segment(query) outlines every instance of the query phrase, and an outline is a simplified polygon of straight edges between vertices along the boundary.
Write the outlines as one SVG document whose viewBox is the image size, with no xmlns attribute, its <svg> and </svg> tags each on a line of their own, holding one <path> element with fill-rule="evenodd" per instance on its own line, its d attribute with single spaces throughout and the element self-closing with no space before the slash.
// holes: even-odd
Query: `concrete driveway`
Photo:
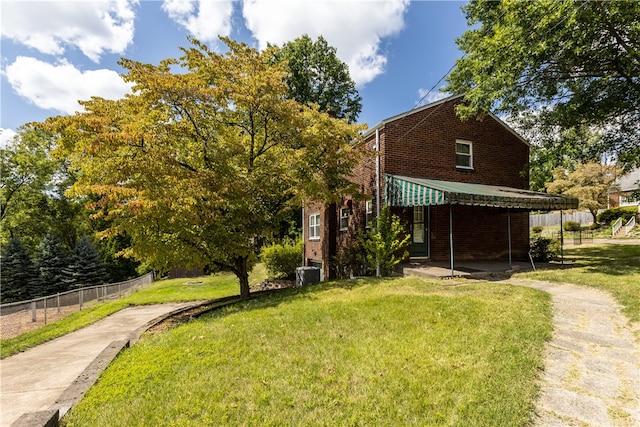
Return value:
<svg viewBox="0 0 640 427">
<path fill-rule="evenodd" d="M 588 287 L 509 278 L 503 282 L 511 284 L 532 287 L 550 293 L 552 297 L 554 330 L 551 341 L 547 345 L 541 392 L 535 407 L 537 426 L 590 426 L 595 427 L 618 426 L 640 426 L 640 346 L 635 338 L 628 319 L 620 311 L 620 307 L 611 296 L 604 292 Z"/>
<path fill-rule="evenodd" d="M 61 415 L 67 411 L 71 403 L 80 399 L 82 394 L 90 385 L 82 386 L 82 375 L 91 377 L 94 373 L 85 371 L 91 366 L 100 373 L 117 354 L 131 339 L 135 339 L 148 322 L 173 311 L 194 305 L 193 303 L 166 304 L 129 307 L 78 331 L 63 336 L 18 354 L 6 358 L 0 361 L 0 426 L 10 426 L 24 414 L 58 409 Z M 22 419 L 20 425 L 37 425 L 40 421 L 28 416 Z"/>
</svg>

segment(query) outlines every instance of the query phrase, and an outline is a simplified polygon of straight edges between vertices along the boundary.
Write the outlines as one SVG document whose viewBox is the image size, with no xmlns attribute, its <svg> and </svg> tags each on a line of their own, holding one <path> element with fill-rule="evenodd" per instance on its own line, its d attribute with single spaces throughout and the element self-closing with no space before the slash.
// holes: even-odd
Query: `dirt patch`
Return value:
<svg viewBox="0 0 640 427">
<path fill-rule="evenodd" d="M 16 313 L 0 316 L 0 339 L 4 340 L 15 337 L 22 334 L 45 326 L 45 314 L 44 309 L 36 309 L 36 322 L 32 321 L 33 317 L 32 310 L 24 310 Z M 57 308 L 48 308 L 46 315 L 47 319 L 46 324 L 52 323 L 74 312 L 79 310 L 79 306 L 71 306 L 61 307 L 59 312 Z"/>
<path fill-rule="evenodd" d="M 263 291 L 295 287 L 295 280 L 284 280 L 268 279 L 261 283 L 250 287 L 251 292 Z"/>
<path fill-rule="evenodd" d="M 221 304 L 216 302 L 217 303 L 206 304 L 172 314 L 154 325 L 145 332 L 148 334 L 157 334 L 163 332 L 183 323 L 198 317 L 206 312 L 211 310 Z"/>
</svg>

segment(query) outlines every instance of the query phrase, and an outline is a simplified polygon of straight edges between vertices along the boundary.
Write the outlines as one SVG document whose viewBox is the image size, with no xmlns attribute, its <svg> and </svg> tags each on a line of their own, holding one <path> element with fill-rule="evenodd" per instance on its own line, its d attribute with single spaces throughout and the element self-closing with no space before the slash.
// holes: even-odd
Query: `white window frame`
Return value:
<svg viewBox="0 0 640 427">
<path fill-rule="evenodd" d="M 366 228 L 370 228 L 372 227 L 371 223 L 374 218 L 373 207 L 373 200 L 367 200 L 365 203 L 365 226 Z"/>
<path fill-rule="evenodd" d="M 456 151 L 456 168 L 463 169 L 473 169 L 473 145 L 471 141 L 463 140 L 456 140 L 455 153 Z M 462 165 L 458 163 L 458 156 L 467 156 L 469 160 L 469 165 Z M 458 152 L 458 144 L 468 146 L 469 150 L 469 153 Z"/>
<path fill-rule="evenodd" d="M 347 208 L 340 208 L 339 231 L 344 231 L 348 229 L 349 209 Z"/>
<path fill-rule="evenodd" d="M 313 213 L 309 215 L 309 240 L 312 241 L 320 240 L 320 213 Z"/>
</svg>

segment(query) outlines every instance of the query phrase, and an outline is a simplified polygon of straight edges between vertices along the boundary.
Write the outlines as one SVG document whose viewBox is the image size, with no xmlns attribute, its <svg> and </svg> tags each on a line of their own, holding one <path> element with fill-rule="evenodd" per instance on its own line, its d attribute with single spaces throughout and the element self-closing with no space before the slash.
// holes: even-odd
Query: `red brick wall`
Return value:
<svg viewBox="0 0 640 427">
<path fill-rule="evenodd" d="M 505 186 L 528 189 L 528 176 L 525 172 L 528 163 L 529 147 L 500 123 L 488 116 L 481 120 L 460 121 L 455 113 L 454 108 L 459 99 L 454 99 L 406 116 L 387 123 L 379 130 L 380 156 L 381 202 L 384 203 L 384 173 L 423 178 Z M 507 258 L 508 252 L 507 210 L 453 205 L 454 256 L 458 259 L 480 259 Z M 325 261 L 324 270 L 325 277 L 334 277 L 330 267 L 337 249 L 343 245 L 350 234 L 364 227 L 365 203 L 353 201 L 353 215 L 349 219 L 350 232 L 338 231 L 339 217 L 339 206 L 330 212 L 318 205 L 305 208 L 305 259 L 321 259 Z M 432 206 L 429 228 L 431 243 L 431 259 L 436 260 L 449 260 L 449 206 Z M 375 213 L 375 131 L 363 142 L 362 149 L 369 154 L 353 172 L 353 180 L 360 184 L 360 191 L 373 197 Z M 512 248 L 514 259 L 526 259 L 529 246 L 529 221 L 527 212 L 511 212 Z M 473 170 L 456 168 L 455 140 L 471 141 L 473 151 Z M 321 229 L 321 242 L 308 242 L 308 217 L 312 208 L 322 212 Z M 411 209 L 395 208 L 391 211 L 408 224 L 412 214 Z M 334 224 L 335 235 L 330 235 L 330 221 Z M 327 236 L 336 244 L 327 242 Z"/>
<path fill-rule="evenodd" d="M 384 159 L 385 173 L 442 180 L 499 185 L 528 189 L 528 175 L 523 174 L 528 162 L 529 151 L 528 146 L 502 125 L 490 117 L 486 117 L 481 121 L 473 119 L 463 122 L 456 116 L 454 108 L 458 100 L 452 100 L 386 124 L 381 132 L 384 136 Z M 456 168 L 455 144 L 457 139 L 471 141 L 473 152 L 473 170 Z"/>
<path fill-rule="evenodd" d="M 459 260 L 485 259 L 507 259 L 509 246 L 508 235 L 508 215 L 506 210 L 487 207 L 452 205 L 452 211 L 453 223 L 454 257 Z M 431 207 L 431 259 L 440 261 L 449 260 L 450 256 L 449 241 L 449 205 Z M 512 255 L 514 259 L 526 260 L 529 247 L 529 217 L 527 212 L 514 212 L 510 213 L 512 248 Z"/>
<path fill-rule="evenodd" d="M 327 278 L 331 277 L 329 269 L 329 261 L 334 250 L 335 252 L 335 220 L 331 214 L 331 209 L 323 203 L 308 203 L 304 209 L 304 253 L 305 265 L 309 265 L 312 263 L 322 263 L 323 277 Z M 310 240 L 309 229 L 310 215 L 320 213 L 320 240 Z"/>
</svg>

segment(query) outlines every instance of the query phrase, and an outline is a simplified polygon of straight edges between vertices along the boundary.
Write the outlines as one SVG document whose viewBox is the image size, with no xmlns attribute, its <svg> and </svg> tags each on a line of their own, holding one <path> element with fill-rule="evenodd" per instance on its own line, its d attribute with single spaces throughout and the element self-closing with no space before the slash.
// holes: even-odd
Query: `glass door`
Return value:
<svg viewBox="0 0 640 427">
<path fill-rule="evenodd" d="M 428 242 L 429 238 L 428 227 L 428 217 L 429 209 L 422 206 L 413 207 L 413 211 L 411 229 L 411 234 L 410 256 L 413 257 L 429 257 L 429 247 Z"/>
</svg>

